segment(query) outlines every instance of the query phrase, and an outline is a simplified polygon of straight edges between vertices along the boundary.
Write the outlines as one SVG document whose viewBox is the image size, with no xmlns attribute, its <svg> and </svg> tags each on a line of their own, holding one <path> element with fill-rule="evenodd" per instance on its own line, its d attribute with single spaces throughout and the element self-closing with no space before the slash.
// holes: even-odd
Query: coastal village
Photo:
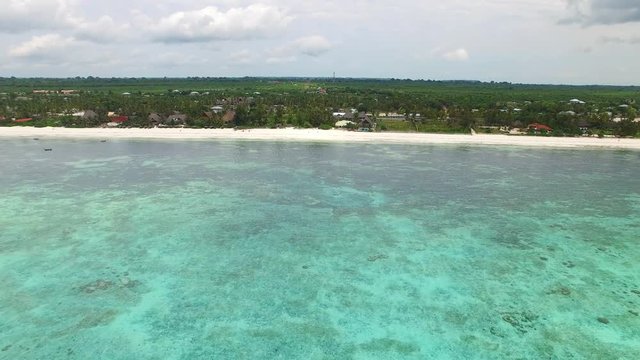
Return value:
<svg viewBox="0 0 640 360">
<path fill-rule="evenodd" d="M 325 87 L 308 88 L 301 94 L 247 92 L 230 96 L 219 92 L 175 89 L 160 93 L 147 93 L 132 91 L 100 93 L 76 89 L 62 89 L 56 90 L 34 89 L 29 92 L 0 92 L 0 126 L 28 126 L 93 127 L 115 128 L 122 127 L 158 128 L 169 127 L 208 128 L 272 128 L 291 127 L 327 129 L 331 128 L 365 132 L 382 131 L 476 133 L 521 135 L 620 137 L 637 136 L 640 131 L 640 121 L 634 100 L 604 108 L 582 99 L 572 98 L 557 102 L 554 107 L 560 110 L 551 113 L 542 109 L 539 102 L 525 100 L 501 102 L 475 107 L 465 107 L 455 104 L 444 104 L 419 107 L 412 103 L 400 102 L 380 105 L 375 97 L 377 106 L 367 106 L 364 102 L 347 104 L 335 101 L 328 95 L 333 92 Z"/>
</svg>

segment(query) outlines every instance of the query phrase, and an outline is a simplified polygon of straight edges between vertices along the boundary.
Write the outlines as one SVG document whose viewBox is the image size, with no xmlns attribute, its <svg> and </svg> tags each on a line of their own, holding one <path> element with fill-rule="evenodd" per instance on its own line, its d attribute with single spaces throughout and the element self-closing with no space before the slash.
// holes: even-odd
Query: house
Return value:
<svg viewBox="0 0 640 360">
<path fill-rule="evenodd" d="M 115 116 L 110 118 L 111 122 L 117 123 L 120 124 L 128 121 L 129 119 L 129 117 L 127 116 Z"/>
<path fill-rule="evenodd" d="M 569 100 L 569 103 L 577 105 L 583 105 L 587 103 L 578 99 L 574 98 L 574 99 Z"/>
<path fill-rule="evenodd" d="M 376 123 L 370 118 L 368 114 L 362 112 L 358 114 L 358 130 L 361 131 L 371 131 L 375 129 L 376 125 Z"/>
<path fill-rule="evenodd" d="M 341 116 L 341 119 L 348 120 L 354 120 L 354 113 L 350 111 L 348 111 L 344 113 L 345 114 Z"/>
<path fill-rule="evenodd" d="M 238 106 L 236 105 L 254 104 L 256 100 L 252 97 L 231 97 L 229 98 L 224 98 L 217 100 L 217 104 L 220 105 L 233 105 Z"/>
<path fill-rule="evenodd" d="M 87 111 L 84 111 L 81 117 L 82 119 L 87 120 L 92 120 L 97 118 L 98 116 L 98 115 L 95 111 L 89 110 L 85 110 Z"/>
<path fill-rule="evenodd" d="M 236 117 L 236 112 L 232 110 L 229 110 L 223 115 L 222 119 L 223 123 L 227 124 L 232 123 L 235 121 Z"/>
<path fill-rule="evenodd" d="M 168 125 L 176 125 L 185 124 L 187 119 L 187 115 L 178 113 L 174 113 L 174 114 L 167 116 L 164 123 Z"/>
<path fill-rule="evenodd" d="M 224 111 L 224 108 L 221 106 L 216 105 L 218 106 L 213 106 L 209 109 L 213 112 L 217 114 L 218 113 L 220 113 Z"/>
<path fill-rule="evenodd" d="M 14 120 L 14 122 L 19 123 L 24 123 L 29 122 L 33 120 L 33 118 L 22 118 Z"/>
<path fill-rule="evenodd" d="M 94 119 L 98 117 L 98 114 L 95 112 L 91 110 L 86 110 L 84 111 L 78 111 L 73 113 L 72 116 L 86 120 L 90 120 Z"/>
<path fill-rule="evenodd" d="M 552 128 L 546 125 L 537 123 L 533 123 L 528 125 L 528 130 L 537 133 L 546 133 L 551 132 L 554 130 Z"/>
<path fill-rule="evenodd" d="M 148 121 L 151 125 L 156 126 L 161 123 L 162 123 L 163 118 L 160 114 L 156 113 L 150 113 L 147 119 L 148 119 Z"/>
<path fill-rule="evenodd" d="M 588 121 L 583 119 L 582 119 L 578 121 L 577 125 L 583 134 L 585 134 L 589 131 L 590 125 Z"/>
<path fill-rule="evenodd" d="M 614 118 L 611 121 L 615 123 L 619 123 L 626 119 L 624 118 L 619 116 Z M 640 123 L 640 118 L 636 118 L 631 121 L 635 123 Z"/>
<path fill-rule="evenodd" d="M 389 112 L 385 113 L 381 113 L 380 116 L 381 117 L 385 119 L 392 120 L 404 120 L 406 119 L 406 115 L 395 112 Z"/>
<path fill-rule="evenodd" d="M 342 128 L 352 126 L 356 124 L 352 121 L 344 120 L 339 120 L 341 121 L 337 121 L 334 126 L 337 128 Z"/>
</svg>

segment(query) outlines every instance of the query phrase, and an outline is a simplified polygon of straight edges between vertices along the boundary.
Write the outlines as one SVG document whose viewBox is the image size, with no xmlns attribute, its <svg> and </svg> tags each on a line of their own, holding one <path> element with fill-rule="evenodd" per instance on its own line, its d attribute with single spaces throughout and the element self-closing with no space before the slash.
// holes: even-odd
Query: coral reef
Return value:
<svg viewBox="0 0 640 360">
<path fill-rule="evenodd" d="M 377 255 L 373 255 L 368 257 L 367 260 L 371 262 L 374 262 L 379 260 L 388 259 L 388 255 L 383 254 L 379 254 Z"/>
<path fill-rule="evenodd" d="M 102 291 L 110 289 L 114 284 L 113 282 L 109 280 L 99 279 L 97 280 L 82 286 L 79 288 L 82 292 L 90 294 L 98 290 L 102 290 Z"/>
<path fill-rule="evenodd" d="M 510 312 L 502 313 L 502 320 L 506 322 L 519 332 L 524 334 L 531 330 L 536 329 L 536 321 L 538 320 L 539 316 L 528 311 L 524 311 L 522 312 Z"/>
</svg>

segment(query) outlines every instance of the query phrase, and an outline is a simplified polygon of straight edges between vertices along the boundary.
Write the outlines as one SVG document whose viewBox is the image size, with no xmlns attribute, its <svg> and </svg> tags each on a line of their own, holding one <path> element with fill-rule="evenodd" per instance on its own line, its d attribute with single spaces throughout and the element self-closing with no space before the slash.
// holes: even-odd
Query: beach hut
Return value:
<svg viewBox="0 0 640 360">
<path fill-rule="evenodd" d="M 234 123 L 236 118 L 236 112 L 233 110 L 229 110 L 223 115 L 222 119 L 223 123 L 228 124 Z"/>
<path fill-rule="evenodd" d="M 361 112 L 358 117 L 358 130 L 361 131 L 371 131 L 375 129 L 376 125 L 376 123 L 366 114 Z"/>
<path fill-rule="evenodd" d="M 152 126 L 156 126 L 160 124 L 162 122 L 163 118 L 160 114 L 156 113 L 150 113 L 147 119 L 148 119 L 148 121 Z"/>
<path fill-rule="evenodd" d="M 552 128 L 544 124 L 537 123 L 533 123 L 528 126 L 528 130 L 531 131 L 535 133 L 546 133 L 551 132 L 554 130 Z"/>
<path fill-rule="evenodd" d="M 347 127 L 350 125 L 354 125 L 356 124 L 352 121 L 346 120 L 339 120 L 341 121 L 337 121 L 334 126 L 338 128 L 342 128 Z"/>
<path fill-rule="evenodd" d="M 170 125 L 182 125 L 186 123 L 187 119 L 187 115 L 179 113 L 175 113 L 168 116 L 165 121 L 165 124 Z"/>
<path fill-rule="evenodd" d="M 583 119 L 582 119 L 578 121 L 577 125 L 583 134 L 587 134 L 588 133 L 590 128 L 590 124 L 587 120 Z"/>
</svg>

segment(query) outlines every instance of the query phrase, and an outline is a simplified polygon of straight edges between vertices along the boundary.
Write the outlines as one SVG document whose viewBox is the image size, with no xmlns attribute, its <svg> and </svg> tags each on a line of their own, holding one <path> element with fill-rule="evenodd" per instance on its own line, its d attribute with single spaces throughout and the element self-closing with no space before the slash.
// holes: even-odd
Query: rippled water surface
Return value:
<svg viewBox="0 0 640 360">
<path fill-rule="evenodd" d="M 61 141 L 28 139 L 0 141 L 0 359 L 636 359 L 640 357 L 640 152 L 444 146 L 361 145 L 261 142 Z"/>
</svg>

